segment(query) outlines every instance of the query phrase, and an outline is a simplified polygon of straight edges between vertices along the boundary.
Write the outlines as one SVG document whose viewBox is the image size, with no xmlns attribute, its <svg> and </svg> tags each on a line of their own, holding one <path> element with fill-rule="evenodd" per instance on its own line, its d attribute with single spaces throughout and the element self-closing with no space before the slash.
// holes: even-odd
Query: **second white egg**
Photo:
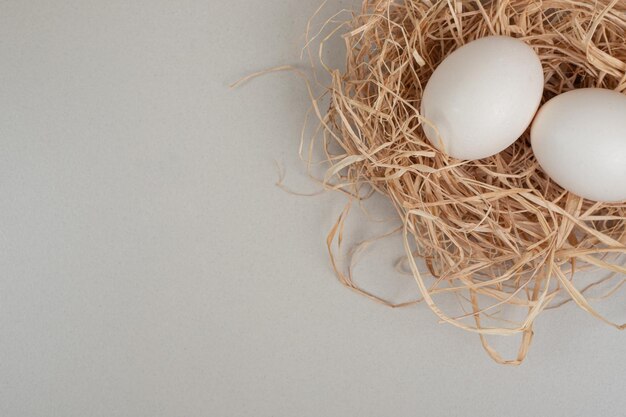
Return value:
<svg viewBox="0 0 626 417">
<path fill-rule="evenodd" d="M 545 172 L 558 184 L 573 193 L 594 201 L 615 202 L 626 200 L 626 95 L 611 90 L 596 88 L 584 88 L 566 92 L 555 97 L 542 106 L 537 115 L 531 129 L 531 142 L 534 155 Z"/>
<path fill-rule="evenodd" d="M 503 36 L 490 36 L 468 43 L 455 51 L 442 61 L 433 73 L 426 86 L 422 98 L 421 113 L 436 129 L 425 122 L 422 127 L 431 144 L 455 158 L 468 160 L 485 158 L 505 149 L 521 136 L 531 122 L 541 100 L 544 82 L 541 62 L 532 48 L 520 40 Z"/>
</svg>

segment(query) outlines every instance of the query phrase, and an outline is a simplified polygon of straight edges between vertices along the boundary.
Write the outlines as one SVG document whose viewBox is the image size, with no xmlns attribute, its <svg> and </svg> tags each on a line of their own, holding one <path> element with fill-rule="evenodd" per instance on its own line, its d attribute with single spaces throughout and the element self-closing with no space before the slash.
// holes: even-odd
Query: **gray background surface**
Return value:
<svg viewBox="0 0 626 417">
<path fill-rule="evenodd" d="M 525 364 L 516 368 L 497 366 L 484 354 L 476 336 L 439 323 L 424 305 L 392 311 L 344 289 L 333 276 L 323 240 L 345 201 L 333 193 L 311 198 L 294 197 L 275 187 L 275 159 L 286 165 L 288 185 L 300 191 L 316 190 L 297 159 L 298 138 L 308 100 L 302 81 L 288 74 L 266 76 L 232 92 L 226 85 L 250 72 L 283 63 L 298 64 L 306 21 L 320 3 L 300 0 L 163 1 L 0 1 L 0 416 L 220 416 L 623 416 L 626 412 L 626 335 L 604 325 L 571 306 L 547 313 L 537 321 L 535 342 Z M 392 242 L 379 252 L 388 257 L 359 271 L 364 280 L 382 288 L 397 245 Z M 349 4 L 331 0 L 323 14 L 327 16 Z M 626 315 L 623 302 L 609 312 L 623 320 Z"/>
</svg>

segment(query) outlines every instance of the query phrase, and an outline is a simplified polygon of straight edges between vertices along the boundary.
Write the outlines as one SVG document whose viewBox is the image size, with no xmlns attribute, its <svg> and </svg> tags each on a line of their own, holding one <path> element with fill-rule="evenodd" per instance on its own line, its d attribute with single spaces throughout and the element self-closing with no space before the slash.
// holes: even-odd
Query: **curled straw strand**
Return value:
<svg viewBox="0 0 626 417">
<path fill-rule="evenodd" d="M 626 203 L 597 203 L 581 199 L 553 183 L 537 164 L 530 147 L 528 133 L 502 153 L 477 161 L 457 161 L 446 156 L 425 140 L 421 124 L 430 123 L 419 114 L 421 93 L 432 71 L 451 51 L 472 40 L 492 34 L 514 36 L 530 44 L 541 57 L 545 74 L 545 101 L 564 91 L 584 87 L 598 87 L 626 91 L 626 1 L 575 2 L 568 0 L 497 0 L 489 1 L 365 0 L 360 11 L 340 25 L 349 29 L 343 37 L 347 51 L 345 71 L 328 68 L 332 80 L 326 91 L 331 101 L 326 114 L 315 108 L 322 125 L 322 145 L 330 166 L 323 181 L 328 188 L 342 190 L 351 200 L 359 199 L 365 189 L 373 189 L 389 198 L 403 223 L 401 232 L 408 264 L 425 303 L 442 321 L 479 334 L 485 350 L 497 363 L 518 364 L 524 360 L 532 338 L 533 321 L 545 310 L 571 300 L 588 313 L 617 328 L 624 329 L 626 324 L 614 323 L 591 306 L 584 292 L 598 284 L 612 281 L 611 295 L 624 283 L 626 268 L 621 262 L 626 251 Z M 357 286 L 350 271 L 345 274 L 335 260 L 336 243 L 340 244 L 349 205 L 330 232 L 327 241 L 333 267 L 343 284 L 372 299 L 394 307 L 401 307 Z M 506 360 L 487 343 L 487 335 L 522 335 L 520 348 L 515 359 Z M 579 290 L 576 271 L 596 268 L 612 274 Z M 505 306 L 524 310 L 524 318 L 514 323 L 502 320 L 493 327 L 494 310 Z M 463 301 L 467 315 L 448 314 L 438 299 L 452 293 Z M 427 267 L 419 269 L 417 259 L 421 259 Z"/>
</svg>

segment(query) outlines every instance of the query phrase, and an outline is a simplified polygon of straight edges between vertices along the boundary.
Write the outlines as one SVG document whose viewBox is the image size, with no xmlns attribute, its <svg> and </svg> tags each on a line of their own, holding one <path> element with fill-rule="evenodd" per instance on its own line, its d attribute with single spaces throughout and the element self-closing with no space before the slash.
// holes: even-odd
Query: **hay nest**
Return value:
<svg viewBox="0 0 626 417">
<path fill-rule="evenodd" d="M 543 172 L 532 153 L 527 131 L 517 142 L 495 156 L 473 162 L 451 159 L 430 144 L 423 134 L 419 99 L 432 72 L 447 55 L 467 42 L 489 35 L 505 35 L 519 38 L 533 47 L 541 59 L 545 77 L 544 102 L 557 94 L 581 87 L 601 87 L 624 92 L 626 85 L 626 1 L 577 2 L 566 0 L 497 0 L 491 1 L 365 0 L 360 11 L 342 23 L 347 51 L 345 70 L 327 68 L 333 80 L 327 90 L 331 102 L 327 112 L 318 112 L 323 128 L 323 145 L 330 165 L 325 180 L 326 186 L 345 192 L 352 199 L 362 199 L 371 189 L 389 198 L 404 223 L 399 233 L 404 240 L 406 260 L 424 301 L 442 321 L 479 334 L 487 353 L 500 364 L 520 364 L 526 355 L 533 333 L 533 323 L 541 312 L 572 300 L 582 309 L 620 330 L 626 326 L 610 321 L 591 306 L 587 291 L 602 284 L 605 290 L 599 298 L 614 294 L 623 283 L 626 270 L 622 257 L 626 252 L 626 202 L 609 204 L 585 200 L 562 189 Z M 348 211 L 343 212 L 327 238 L 332 261 L 340 280 L 348 287 L 388 305 L 398 306 L 360 287 L 336 261 L 336 245 Z M 486 336 L 521 334 L 521 345 L 515 357 L 507 361 L 489 344 Z M 448 313 L 442 299 L 454 295 L 464 306 L 465 315 Z M 607 272 L 592 282 L 577 278 L 584 269 L 602 269 Z M 504 307 L 524 312 L 515 322 L 500 314 Z"/>
</svg>

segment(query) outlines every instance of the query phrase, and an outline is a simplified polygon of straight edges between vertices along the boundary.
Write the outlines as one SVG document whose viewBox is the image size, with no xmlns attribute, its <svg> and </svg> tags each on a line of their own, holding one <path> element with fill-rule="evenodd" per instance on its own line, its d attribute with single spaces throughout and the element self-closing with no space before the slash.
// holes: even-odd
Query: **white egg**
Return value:
<svg viewBox="0 0 626 417">
<path fill-rule="evenodd" d="M 555 97 L 541 107 L 531 128 L 531 143 L 536 159 L 545 172 L 557 183 L 567 190 L 575 194 L 594 201 L 611 202 L 626 200 L 626 95 L 611 90 L 595 88 L 587 88 L 570 91 Z"/>
<path fill-rule="evenodd" d="M 518 139 L 530 124 L 541 100 L 544 82 L 541 62 L 532 48 L 520 40 L 503 36 L 490 36 L 468 43 L 455 51 L 442 61 L 430 78 L 423 93 L 421 111 L 422 115 L 436 127 L 439 134 L 427 123 L 423 123 L 424 132 L 431 143 L 453 157 L 467 160 L 484 158 L 502 151 Z"/>
</svg>

